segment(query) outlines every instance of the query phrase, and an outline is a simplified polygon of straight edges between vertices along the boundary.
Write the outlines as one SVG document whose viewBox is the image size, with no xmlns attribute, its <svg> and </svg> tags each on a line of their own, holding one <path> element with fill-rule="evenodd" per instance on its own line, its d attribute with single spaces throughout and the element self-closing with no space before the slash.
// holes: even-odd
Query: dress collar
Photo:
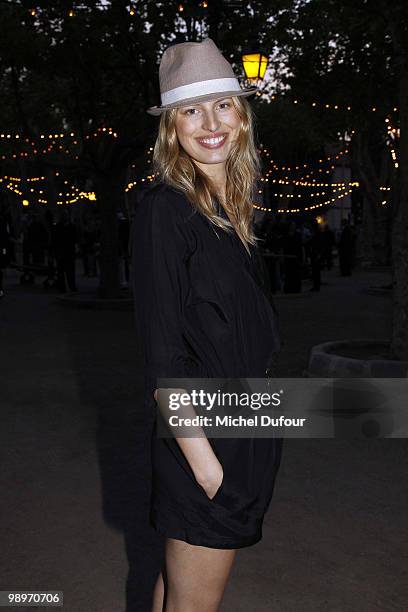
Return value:
<svg viewBox="0 0 408 612">
<path fill-rule="evenodd" d="M 231 237 L 233 240 L 238 241 L 240 247 L 244 252 L 247 259 L 251 259 L 251 258 L 247 250 L 233 225 L 233 234 Z M 224 217 L 227 221 L 231 222 L 224 208 L 217 199 L 216 201 L 217 211 L 217 215 Z M 247 245 L 251 253 L 251 256 L 253 256 L 252 245 Z"/>
</svg>

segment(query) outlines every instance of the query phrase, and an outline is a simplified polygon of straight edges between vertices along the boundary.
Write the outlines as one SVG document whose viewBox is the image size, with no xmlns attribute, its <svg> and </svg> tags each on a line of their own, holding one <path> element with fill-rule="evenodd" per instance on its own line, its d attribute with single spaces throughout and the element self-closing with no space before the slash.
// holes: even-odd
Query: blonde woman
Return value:
<svg viewBox="0 0 408 612">
<path fill-rule="evenodd" d="M 242 89 L 231 67 L 210 38 L 198 43 L 183 43 L 171 46 L 164 52 L 160 66 L 161 105 L 147 110 L 151 114 L 161 116 L 154 152 L 154 163 L 159 179 L 147 192 L 137 208 L 133 223 L 132 260 L 136 320 L 142 340 L 146 378 L 146 403 L 156 410 L 158 399 L 157 377 L 210 378 L 268 377 L 273 357 L 279 349 L 276 314 L 263 289 L 259 271 L 256 241 L 252 228 L 254 187 L 259 175 L 259 160 L 254 143 L 252 109 L 245 98 L 255 92 L 256 88 Z M 271 438 L 160 438 L 155 430 L 152 439 L 153 476 L 151 518 L 155 528 L 166 540 L 165 567 L 156 582 L 152 612 L 216 612 L 219 608 L 237 549 L 255 544 L 261 539 L 263 518 L 270 503 L 281 456 L 281 439 Z"/>
</svg>

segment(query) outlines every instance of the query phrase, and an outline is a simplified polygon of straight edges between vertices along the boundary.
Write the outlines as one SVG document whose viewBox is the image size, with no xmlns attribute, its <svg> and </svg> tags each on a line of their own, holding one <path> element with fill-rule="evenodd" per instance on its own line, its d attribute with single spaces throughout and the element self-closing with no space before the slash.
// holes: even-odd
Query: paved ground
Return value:
<svg viewBox="0 0 408 612">
<path fill-rule="evenodd" d="M 58 304 L 53 293 L 44 293 L 41 287 L 19 287 L 17 276 L 9 272 L 6 282 L 6 298 L 0 302 L 2 393 L 0 419 L 1 537 L 0 589 L 64 590 L 64 612 L 124 612 L 128 558 L 132 569 L 128 583 L 129 605 L 126 612 L 147 612 L 149 591 L 160 554 L 160 543 L 147 523 L 149 482 L 148 437 L 152 416 L 142 412 L 140 398 L 141 383 L 140 356 L 134 332 L 132 312 L 67 309 Z M 407 566 L 407 441 L 395 439 L 364 441 L 316 440 L 286 440 L 274 498 L 265 520 L 263 540 L 255 546 L 240 551 L 224 599 L 222 612 L 282 612 L 349 611 L 364 612 L 407 609 L 408 593 Z M 277 297 L 285 343 L 278 371 L 279 376 L 300 376 L 307 365 L 310 347 L 322 341 L 357 337 L 388 338 L 390 331 L 390 300 L 366 294 L 362 289 L 371 284 L 387 284 L 387 275 L 359 270 L 352 278 L 340 278 L 332 271 L 320 294 L 306 292 L 304 297 Z M 92 281 L 79 278 L 79 288 L 87 288 Z"/>
</svg>

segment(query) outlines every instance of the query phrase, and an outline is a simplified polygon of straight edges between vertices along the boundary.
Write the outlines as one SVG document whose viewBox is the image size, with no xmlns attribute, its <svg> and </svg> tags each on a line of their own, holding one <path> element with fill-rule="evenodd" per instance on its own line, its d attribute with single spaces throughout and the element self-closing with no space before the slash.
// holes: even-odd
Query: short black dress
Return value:
<svg viewBox="0 0 408 612">
<path fill-rule="evenodd" d="M 132 273 L 136 323 L 142 344 L 145 372 L 145 402 L 156 414 L 156 426 L 159 411 L 153 396 L 158 377 L 201 378 L 263 378 L 269 376 L 269 367 L 280 347 L 276 312 L 263 288 L 260 273 L 258 248 L 251 246 L 251 258 L 235 231 L 231 234 L 211 224 L 205 216 L 195 210 L 182 192 L 159 181 L 146 191 L 136 210 L 132 226 Z M 211 500 L 197 481 L 175 438 L 158 438 L 155 425 L 152 437 L 152 485 L 151 520 L 158 533 L 196 545 L 222 549 L 234 549 L 253 545 L 261 539 L 264 514 L 269 507 L 281 458 L 282 438 L 209 438 L 210 443 L 223 468 L 223 481 Z M 223 208 L 218 205 L 219 213 L 228 218 Z"/>
</svg>

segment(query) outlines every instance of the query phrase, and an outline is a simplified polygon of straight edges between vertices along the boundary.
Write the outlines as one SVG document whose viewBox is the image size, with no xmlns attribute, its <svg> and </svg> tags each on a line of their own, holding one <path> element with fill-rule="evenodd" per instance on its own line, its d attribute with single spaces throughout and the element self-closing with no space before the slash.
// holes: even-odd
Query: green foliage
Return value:
<svg viewBox="0 0 408 612">
<path fill-rule="evenodd" d="M 277 159 L 290 162 L 310 158 L 328 142 L 335 142 L 340 131 L 368 124 L 372 118 L 367 110 L 375 105 L 382 113 L 397 105 L 397 84 L 400 59 L 395 54 L 394 36 L 398 35 L 406 46 L 407 7 L 403 0 L 371 2 L 364 0 L 290 0 L 235 2 L 209 0 L 206 11 L 196 0 L 185 0 L 183 13 L 178 10 L 178 2 L 137 1 L 134 16 L 130 16 L 128 1 L 102 2 L 87 0 L 73 4 L 75 15 L 71 17 L 65 1 L 38 1 L 31 16 L 32 3 L 0 3 L 2 34 L 0 41 L 1 123 L 4 130 L 23 131 L 27 136 L 34 137 L 42 132 L 73 130 L 84 136 L 101 125 L 112 125 L 119 135 L 117 142 L 94 143 L 82 141 L 78 164 L 102 172 L 118 172 L 135 159 L 141 159 L 147 147 L 154 141 L 157 119 L 146 115 L 145 108 L 159 102 L 158 63 L 163 49 L 173 41 L 194 40 L 211 35 L 242 77 L 241 55 L 244 50 L 258 46 L 275 58 L 271 65 L 272 84 L 266 88 L 267 96 L 277 91 L 286 94 L 279 101 L 268 104 L 256 100 L 259 140 L 278 152 Z M 313 101 L 352 106 L 352 113 L 326 112 L 310 108 Z M 297 108 L 292 104 L 293 99 L 300 99 Z"/>
</svg>

